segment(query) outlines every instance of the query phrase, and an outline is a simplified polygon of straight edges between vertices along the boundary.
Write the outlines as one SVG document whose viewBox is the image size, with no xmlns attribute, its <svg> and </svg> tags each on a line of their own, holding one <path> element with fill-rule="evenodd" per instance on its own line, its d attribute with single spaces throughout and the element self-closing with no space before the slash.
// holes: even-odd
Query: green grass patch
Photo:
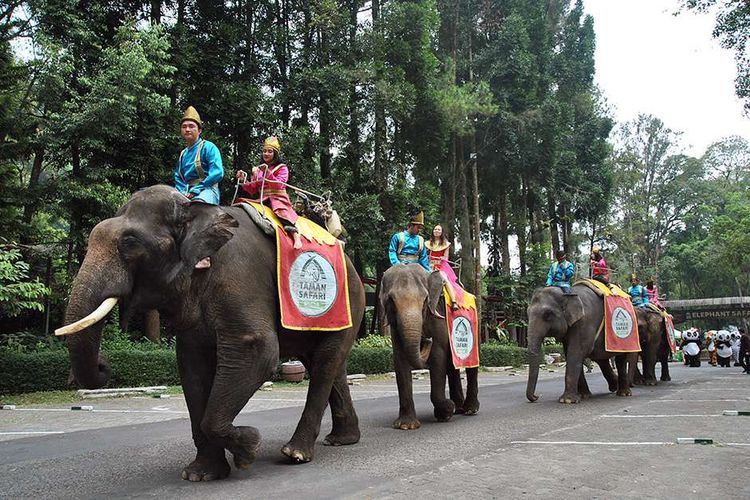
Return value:
<svg viewBox="0 0 750 500">
<path fill-rule="evenodd" d="M 49 404 L 58 404 L 79 402 L 82 400 L 75 390 L 65 390 L 63 391 L 39 391 L 21 394 L 17 394 L 7 395 L 9 394 L 0 395 L 0 402 L 3 404 L 13 404 L 19 406 L 23 406 Z"/>
</svg>

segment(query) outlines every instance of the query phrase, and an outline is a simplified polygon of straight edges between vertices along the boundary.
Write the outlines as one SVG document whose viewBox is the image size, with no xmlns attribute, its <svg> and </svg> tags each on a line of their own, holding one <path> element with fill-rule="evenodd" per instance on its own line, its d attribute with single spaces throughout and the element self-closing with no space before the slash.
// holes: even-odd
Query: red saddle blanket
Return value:
<svg viewBox="0 0 750 500">
<path fill-rule="evenodd" d="M 449 295 L 444 290 L 444 295 L 446 306 L 446 319 L 450 341 L 453 363 L 455 368 L 473 368 L 479 366 L 479 346 L 477 314 L 475 297 L 467 292 L 463 291 L 463 301 L 459 308 L 455 311 L 450 308 L 451 301 Z"/>
<path fill-rule="evenodd" d="M 672 353 L 675 353 L 677 349 L 675 333 L 675 330 L 672 317 L 671 315 L 665 315 L 664 320 L 669 348 Z"/>
<path fill-rule="evenodd" d="M 609 352 L 641 352 L 638 330 L 637 316 L 629 298 L 613 295 L 604 297 L 605 350 Z"/>
<path fill-rule="evenodd" d="M 283 327 L 291 330 L 322 331 L 336 331 L 352 327 L 352 319 L 349 298 L 347 270 L 343 246 L 337 239 L 334 244 L 326 244 L 302 236 L 302 249 L 294 249 L 292 238 L 278 225 L 276 229 L 277 251 L 277 277 L 281 314 L 281 323 Z"/>
</svg>

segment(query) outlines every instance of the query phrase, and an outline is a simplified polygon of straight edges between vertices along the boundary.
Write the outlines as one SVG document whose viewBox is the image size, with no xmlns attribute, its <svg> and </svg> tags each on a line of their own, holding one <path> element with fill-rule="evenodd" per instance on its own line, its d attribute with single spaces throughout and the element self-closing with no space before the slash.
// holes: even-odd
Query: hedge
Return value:
<svg viewBox="0 0 750 500">
<path fill-rule="evenodd" d="M 69 389 L 68 383 L 70 364 L 67 350 L 56 350 L 33 353 L 18 353 L 7 351 L 0 351 L 0 394 L 13 394 L 26 392 Z M 104 355 L 109 362 L 112 372 L 109 387 L 123 387 L 161 385 L 180 385 L 179 376 L 177 372 L 175 351 L 167 349 L 143 350 L 118 350 L 106 352 Z M 359 373 L 372 374 L 393 371 L 392 349 L 385 347 L 368 347 L 356 346 L 349 355 L 347 366 L 348 373 Z M 518 366 L 527 362 L 526 349 L 515 346 L 489 343 L 480 345 L 480 359 L 483 366 Z M 561 346 L 544 346 L 544 352 L 561 352 Z"/>
</svg>

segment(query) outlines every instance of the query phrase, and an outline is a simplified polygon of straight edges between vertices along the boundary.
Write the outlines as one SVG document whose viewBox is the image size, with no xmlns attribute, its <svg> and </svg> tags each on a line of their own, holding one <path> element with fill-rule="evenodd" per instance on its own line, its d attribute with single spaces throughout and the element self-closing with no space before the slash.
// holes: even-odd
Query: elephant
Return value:
<svg viewBox="0 0 750 500">
<path fill-rule="evenodd" d="M 347 384 L 345 363 L 363 316 L 365 301 L 363 286 L 351 263 L 347 258 L 349 298 L 353 325 L 343 331 L 323 332 L 289 331 L 281 328 L 276 275 L 276 243 L 252 222 L 241 207 L 222 207 L 191 201 L 172 187 L 157 185 L 137 191 L 113 217 L 96 224 L 89 237 L 87 253 L 73 284 L 64 322 L 82 330 L 66 339 L 75 380 L 84 388 L 97 388 L 106 385 L 111 370 L 99 354 L 104 315 L 119 301 L 121 320 L 127 318 L 132 311 L 157 310 L 175 336 L 178 369 L 190 417 L 193 440 L 197 450 L 196 458 L 182 470 L 183 480 L 202 481 L 226 478 L 231 471 L 224 452 L 230 450 L 237 468 L 248 468 L 256 457 L 261 435 L 255 427 L 232 425 L 235 418 L 255 392 L 275 372 L 280 356 L 300 358 L 309 372 L 310 380 L 305 407 L 293 436 L 280 450 L 295 463 L 311 461 L 325 407 L 330 403 L 333 425 L 324 445 L 347 445 L 360 441 L 359 425 Z M 212 257 L 208 269 L 195 265 L 206 256 Z"/>
<path fill-rule="evenodd" d="M 657 363 L 661 363 L 661 381 L 671 381 L 668 363 L 670 351 L 665 322 L 660 313 L 649 308 L 635 307 L 638 320 L 639 335 L 642 349 L 641 354 L 643 370 L 642 375 L 637 369 L 637 354 L 631 355 L 632 367 L 631 381 L 636 385 L 657 386 L 655 367 Z"/>
<path fill-rule="evenodd" d="M 597 335 L 604 313 L 603 298 L 586 285 L 575 284 L 571 289 L 571 293 L 567 294 L 559 287 L 545 287 L 536 289 L 527 310 L 528 322 L 528 333 L 529 371 L 526 394 L 527 399 L 531 402 L 537 401 L 539 397 L 535 393 L 541 359 L 541 344 L 545 337 L 552 336 L 563 343 L 566 360 L 565 389 L 558 402 L 568 404 L 577 403 L 591 395 L 583 373 L 583 360 L 587 357 L 598 363 L 609 383 L 610 390 L 616 390 L 617 396 L 631 396 L 631 391 L 627 365 L 628 353 L 617 354 L 605 351 L 604 334 Z M 607 361 L 614 356 L 617 368 L 616 381 Z"/>
<path fill-rule="evenodd" d="M 421 425 L 416 415 L 413 397 L 411 369 L 430 368 L 431 400 L 434 407 L 434 415 L 437 420 L 443 422 L 450 420 L 454 413 L 473 415 L 479 411 L 478 390 L 478 368 L 466 368 L 467 390 L 464 398 L 459 370 L 454 367 L 448 329 L 445 317 L 445 302 L 443 298 L 443 281 L 439 272 L 428 273 L 421 266 L 414 264 L 392 266 L 383 274 L 379 296 L 382 325 L 390 329 L 399 398 L 399 416 L 393 423 L 394 428 L 404 430 L 418 429 Z M 446 375 L 449 383 L 449 400 L 445 395 Z"/>
</svg>

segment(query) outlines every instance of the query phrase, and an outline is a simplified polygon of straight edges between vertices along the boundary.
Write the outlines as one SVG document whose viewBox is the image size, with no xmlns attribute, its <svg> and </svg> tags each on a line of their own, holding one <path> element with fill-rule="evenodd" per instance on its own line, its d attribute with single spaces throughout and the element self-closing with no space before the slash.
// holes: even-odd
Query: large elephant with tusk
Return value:
<svg viewBox="0 0 750 500">
<path fill-rule="evenodd" d="M 379 297 L 382 324 L 390 329 L 394 355 L 394 362 L 399 398 L 399 416 L 393 423 L 393 428 L 405 430 L 418 429 L 421 424 L 416 415 L 414 404 L 411 370 L 429 367 L 431 391 L 430 395 L 437 421 L 449 421 L 454 413 L 473 415 L 479 410 L 478 391 L 478 368 L 466 368 L 467 390 L 464 397 L 459 370 L 453 365 L 448 329 L 445 317 L 445 302 L 443 298 L 443 281 L 439 272 L 427 273 L 420 265 L 398 265 L 390 268 L 383 275 Z M 450 398 L 446 398 L 445 391 L 446 376 L 448 380 Z"/>
<path fill-rule="evenodd" d="M 171 187 L 155 186 L 136 192 L 114 217 L 100 222 L 90 233 L 87 254 L 75 279 L 63 327 L 55 333 L 66 335 L 75 380 L 85 388 L 99 388 L 108 382 L 109 368 L 99 353 L 103 320 L 119 301 L 121 321 L 125 321 L 131 311 L 157 309 L 176 336 L 178 368 L 188 407 L 197 456 L 182 472 L 183 479 L 197 481 L 225 478 L 230 470 L 224 450 L 232 452 L 236 467 L 248 467 L 255 458 L 261 438 L 254 427 L 233 425 L 234 418 L 277 367 L 280 355 L 297 357 L 304 362 L 311 377 L 305 407 L 292 439 L 281 450 L 295 462 L 311 461 L 324 410 L 329 403 L 334 427 L 324 442 L 330 445 L 352 444 L 359 440 L 359 427 L 346 380 L 345 361 L 355 339 L 364 311 L 364 287 L 347 258 L 349 299 L 353 325 L 346 330 L 331 332 L 294 332 L 281 329 L 276 274 L 276 242 L 261 231 L 239 207 L 222 207 L 192 202 Z M 196 266 L 205 256 L 210 256 L 211 267 Z"/>
</svg>

